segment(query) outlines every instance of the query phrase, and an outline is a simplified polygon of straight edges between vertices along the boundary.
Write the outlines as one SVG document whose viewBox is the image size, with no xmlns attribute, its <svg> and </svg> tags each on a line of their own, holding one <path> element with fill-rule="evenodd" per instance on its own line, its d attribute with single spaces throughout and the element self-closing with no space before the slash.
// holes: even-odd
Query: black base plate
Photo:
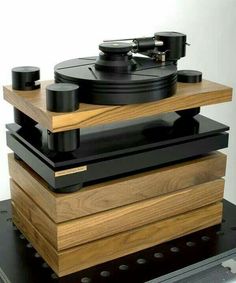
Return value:
<svg viewBox="0 0 236 283">
<path fill-rule="evenodd" d="M 13 226 L 11 220 L 10 201 L 0 202 L 0 278 L 6 278 L 3 282 L 22 283 L 39 283 L 46 282 L 51 283 L 55 282 L 66 283 L 95 283 L 122 283 L 163 282 L 168 283 L 176 281 L 217 265 L 226 260 L 236 257 L 236 206 L 224 200 L 224 211 L 222 224 L 214 226 L 145 250 L 102 264 L 87 269 L 64 277 L 58 278 L 19 231 Z"/>
<path fill-rule="evenodd" d="M 107 159 L 153 149 L 158 147 L 165 146 L 201 138 L 228 131 L 229 127 L 225 125 L 201 115 L 193 117 L 186 116 L 181 117 L 175 113 L 168 113 L 164 114 L 117 123 L 109 124 L 88 128 L 84 128 L 80 129 L 80 146 L 76 151 L 62 153 L 49 150 L 47 144 L 47 130 L 39 126 L 25 129 L 16 124 L 8 124 L 7 128 L 11 134 L 24 144 L 50 166 L 56 170 L 59 170 L 65 167 L 69 167 L 82 165 L 86 165 L 91 162 L 98 162 Z"/>
<path fill-rule="evenodd" d="M 64 153 L 50 152 L 47 147 L 45 132 L 37 128 L 30 131 L 25 131 L 16 124 L 8 124 L 7 141 L 8 146 L 28 165 L 36 172 L 55 190 L 64 188 L 78 184 L 88 184 L 92 182 L 103 181 L 109 178 L 121 177 L 127 174 L 132 174 L 160 166 L 166 164 L 177 162 L 216 150 L 227 147 L 228 143 L 228 134 L 224 132 L 230 129 L 224 125 L 198 114 L 195 118 L 180 118 L 176 113 L 169 113 L 158 117 L 144 118 L 134 121 L 112 125 L 99 127 L 87 130 L 81 129 L 81 134 L 80 138 L 81 142 L 79 150 L 69 153 Z M 71 174 L 65 174 L 58 176 L 58 171 L 77 168 L 81 166 L 87 166 L 84 171 L 75 171 Z"/>
</svg>

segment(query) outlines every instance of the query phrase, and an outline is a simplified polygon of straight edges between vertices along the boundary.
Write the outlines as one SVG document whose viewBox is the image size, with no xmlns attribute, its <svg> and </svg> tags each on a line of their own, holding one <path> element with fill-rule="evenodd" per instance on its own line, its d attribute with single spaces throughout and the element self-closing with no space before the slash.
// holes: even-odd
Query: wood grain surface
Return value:
<svg viewBox="0 0 236 283">
<path fill-rule="evenodd" d="M 31 224 L 30 219 L 25 218 L 17 209 L 12 200 L 11 205 L 12 203 L 12 216 L 13 222 L 19 230 L 23 233 L 26 238 L 43 258 L 55 272 L 58 273 L 59 269 L 59 256 L 57 252 L 53 247 L 38 231 L 35 227 Z"/>
<path fill-rule="evenodd" d="M 17 208 L 12 201 L 13 213 L 13 221 L 18 228 L 32 244 L 37 251 L 59 276 L 63 276 L 122 256 L 177 238 L 182 236 L 220 223 L 222 219 L 222 203 L 217 203 L 189 212 L 173 217 L 137 228 L 85 244 L 72 248 L 58 252 L 53 247 L 32 224 Z"/>
<path fill-rule="evenodd" d="M 15 182 L 11 180 L 11 198 L 20 211 L 39 231 L 57 250 L 61 250 L 76 246 L 85 243 L 126 231 L 154 222 L 196 209 L 209 204 L 223 200 L 224 188 L 224 179 L 217 180 L 190 187 L 182 190 L 139 202 L 103 212 L 73 220 L 68 221 L 58 224 L 52 221 L 20 187 Z"/>
<path fill-rule="evenodd" d="M 174 96 L 154 102 L 121 106 L 112 106 L 80 104 L 80 109 L 74 112 L 68 113 L 60 113 L 50 112 L 46 110 L 46 100 L 45 89 L 48 84 L 52 83 L 52 81 L 41 81 L 41 89 L 32 91 L 19 91 L 13 90 L 11 86 L 7 86 L 3 87 L 4 99 L 46 128 L 53 132 L 63 131 L 72 129 L 88 127 L 110 123 L 154 115 L 167 112 L 173 112 L 179 110 L 191 108 L 225 102 L 232 100 L 232 88 L 209 81 L 204 80 L 200 83 L 178 83 L 177 87 L 177 91 Z"/>
<path fill-rule="evenodd" d="M 88 215 L 118 207 L 154 197 L 213 180 L 224 176 L 226 165 L 226 155 L 219 152 L 215 152 L 199 158 L 139 174 L 115 180 L 86 187 L 77 192 L 69 194 L 56 194 L 49 190 L 45 182 L 23 162 L 15 160 L 13 154 L 9 154 L 9 167 L 10 175 L 21 188 L 36 202 L 39 207 L 57 223 Z"/>
<path fill-rule="evenodd" d="M 226 155 L 219 152 L 214 152 L 199 158 L 154 170 L 143 173 L 98 184 L 83 188 L 79 191 L 69 194 L 58 194 L 54 193 L 47 188 L 47 184 L 33 171 L 24 162 L 15 160 L 13 154 L 9 154 L 9 169 L 11 178 L 24 190 L 26 194 L 30 196 L 45 213 L 50 216 L 54 222 L 58 223 L 96 213 L 148 199 L 189 187 L 214 180 L 225 176 L 226 160 Z"/>
</svg>

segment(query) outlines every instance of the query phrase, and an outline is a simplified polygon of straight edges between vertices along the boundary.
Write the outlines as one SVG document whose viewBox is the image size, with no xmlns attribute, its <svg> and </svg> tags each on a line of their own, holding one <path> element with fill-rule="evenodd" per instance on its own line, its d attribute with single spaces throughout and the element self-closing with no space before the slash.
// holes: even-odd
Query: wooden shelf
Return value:
<svg viewBox="0 0 236 283">
<path fill-rule="evenodd" d="M 4 276 L 9 282 L 26 283 L 58 282 L 62 283 L 75 282 L 116 282 L 128 283 L 133 282 L 137 283 L 144 282 L 161 282 L 171 280 L 175 282 L 182 280 L 192 274 L 196 274 L 214 266 L 219 265 L 219 261 L 225 261 L 226 257 L 232 259 L 236 257 L 235 232 L 231 229 L 236 226 L 236 206 L 224 200 L 223 205 L 224 209 L 223 222 L 219 225 L 214 226 L 162 244 L 156 245 L 150 248 L 110 261 L 104 263 L 58 279 L 54 273 L 38 256 L 35 252 L 35 249 L 31 248 L 32 243 L 28 243 L 19 230 L 16 229 L 9 220 L 12 216 L 11 204 L 10 200 L 0 202 L 0 209 L 5 212 L 1 214 L 0 221 L 0 254 L 5 256 L 0 256 L 0 268 Z M 49 257 L 55 255 L 55 250 L 47 250 L 46 254 L 50 262 L 55 261 L 55 257 Z M 46 242 L 40 243 L 40 238 L 37 243 L 41 245 L 41 251 L 44 251 Z M 107 270 L 108 277 L 102 277 L 101 273 Z M 79 257 L 79 261 L 83 258 Z M 54 267 L 56 270 L 56 263 Z"/>
<path fill-rule="evenodd" d="M 145 172 L 89 186 L 71 194 L 57 194 L 48 190 L 44 181 L 26 165 L 21 161 L 14 159 L 13 154 L 9 154 L 9 162 L 13 218 L 13 222 L 58 276 L 63 276 L 107 261 L 112 260 L 196 231 L 221 223 L 222 219 L 222 202 L 225 181 L 221 178 L 225 175 L 226 156 L 219 152 L 214 152 L 207 155 L 194 159 Z"/>
<path fill-rule="evenodd" d="M 23 161 L 15 160 L 13 154 L 8 154 L 9 170 L 10 176 L 24 191 L 31 199 L 36 201 L 38 206 L 56 223 L 60 223 L 71 220 L 107 211 L 116 208 L 133 204 L 139 202 L 168 194 L 194 186 L 213 181 L 225 176 L 226 162 L 226 155 L 220 152 L 213 152 L 198 158 L 141 173 L 85 187 L 76 192 L 68 194 L 61 194 L 55 193 L 48 189 L 47 185 L 44 180 L 40 177 L 28 166 Z"/>
<path fill-rule="evenodd" d="M 41 89 L 32 91 L 14 91 L 11 86 L 6 86 L 3 88 L 4 94 L 4 99 L 46 128 L 53 132 L 57 132 L 80 128 L 91 127 L 93 126 L 134 119 L 146 116 L 150 116 L 167 112 L 173 112 L 179 110 L 226 102 L 233 100 L 232 99 L 232 88 L 209 81 L 204 80 L 200 83 L 190 84 L 178 83 L 176 94 L 169 98 L 153 102 L 120 106 L 91 105 L 82 103 L 79 110 L 71 113 L 57 113 L 46 111 L 46 104 L 45 89 L 48 84 L 53 83 L 52 81 L 45 81 L 41 82 Z"/>
<path fill-rule="evenodd" d="M 54 271 L 59 277 L 67 275 L 107 261 L 112 260 L 153 246 L 194 232 L 221 223 L 222 219 L 222 214 L 223 208 L 222 203 L 216 203 L 185 213 L 159 221 L 134 229 L 107 237 L 81 245 L 61 251 L 57 251 L 45 238 L 30 221 L 17 207 L 13 201 L 12 204 L 13 222 L 22 233 Z"/>
</svg>

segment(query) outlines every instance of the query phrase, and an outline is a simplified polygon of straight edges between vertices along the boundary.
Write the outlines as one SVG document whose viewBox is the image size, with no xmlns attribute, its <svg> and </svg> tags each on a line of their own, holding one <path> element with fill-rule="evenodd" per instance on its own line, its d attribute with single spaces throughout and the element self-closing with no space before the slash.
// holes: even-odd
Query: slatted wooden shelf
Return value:
<svg viewBox="0 0 236 283">
<path fill-rule="evenodd" d="M 30 197 L 26 195 L 22 189 L 13 181 L 11 181 L 11 192 L 12 200 L 16 206 L 26 218 L 31 220 L 31 224 L 36 227 L 39 232 L 48 240 L 57 251 L 59 251 L 96 240 L 127 231 L 158 221 L 184 213 L 222 200 L 224 192 L 224 179 L 218 179 L 213 181 L 194 186 L 168 194 L 117 208 L 93 215 L 72 220 L 57 224 L 53 221 L 44 213 Z"/>
<path fill-rule="evenodd" d="M 9 164 L 9 172 L 11 177 L 31 199 L 35 200 L 40 209 L 46 213 L 56 223 L 60 223 L 69 220 L 91 215 L 138 202 L 150 199 L 193 186 L 212 181 L 221 178 L 225 175 L 226 161 L 226 155 L 219 152 L 213 152 L 202 157 L 153 170 L 147 172 L 134 175 L 85 187 L 78 191 L 70 194 L 57 194 L 48 189 L 44 180 L 40 177 L 23 162 L 14 159 L 13 154 L 9 154 L 8 158 Z"/>
<path fill-rule="evenodd" d="M 15 160 L 12 154 L 9 155 L 9 166 L 11 178 L 11 191 L 14 223 L 32 244 L 37 251 L 59 276 L 63 276 L 155 245 L 202 229 L 220 223 L 222 219 L 222 201 L 224 189 L 224 182 L 222 178 L 225 174 L 226 156 L 218 151 L 198 158 L 138 174 L 86 187 L 72 194 L 56 194 L 47 189 L 45 182 L 27 166 L 21 161 Z"/>
<path fill-rule="evenodd" d="M 37 251 L 59 276 L 63 276 L 119 257 L 165 242 L 220 223 L 222 220 L 222 203 L 216 203 L 185 213 L 140 227 L 91 242 L 61 251 L 57 251 L 45 238 L 38 230 L 36 226 L 33 226 L 30 220 L 26 218 L 12 201 L 13 222 L 32 244 Z"/>
<path fill-rule="evenodd" d="M 81 104 L 79 110 L 71 113 L 57 113 L 46 111 L 45 87 L 53 81 L 45 81 L 41 82 L 41 89 L 32 91 L 14 91 L 11 86 L 6 86 L 3 88 L 5 100 L 35 120 L 44 127 L 53 132 L 58 132 L 72 129 L 88 127 L 116 122 L 139 118 L 146 116 L 150 116 L 166 112 L 173 112 L 179 110 L 214 104 L 231 101 L 232 97 L 232 89 L 229 87 L 205 80 L 200 83 L 190 84 L 178 83 L 176 94 L 169 98 L 158 101 L 148 103 L 120 106 L 111 106 L 97 105 Z"/>
</svg>

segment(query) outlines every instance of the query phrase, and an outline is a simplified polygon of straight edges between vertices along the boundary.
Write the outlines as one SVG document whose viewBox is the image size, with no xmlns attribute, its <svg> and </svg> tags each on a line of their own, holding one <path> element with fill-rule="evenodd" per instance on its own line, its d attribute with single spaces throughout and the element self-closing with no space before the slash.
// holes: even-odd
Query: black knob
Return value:
<svg viewBox="0 0 236 283">
<path fill-rule="evenodd" d="M 27 91 L 28 90 L 32 90 L 40 88 L 40 84 L 38 81 L 40 78 L 40 70 L 38 67 L 28 66 L 23 66 L 19 67 L 16 67 L 12 69 L 12 88 L 15 90 L 23 90 Z"/>
<path fill-rule="evenodd" d="M 52 84 L 47 86 L 46 91 L 46 103 L 47 109 L 48 111 L 59 112 L 70 112 L 75 111 L 80 108 L 79 107 L 79 89 L 78 85 L 73 84 L 69 83 L 55 83 L 57 84 Z"/>
</svg>

